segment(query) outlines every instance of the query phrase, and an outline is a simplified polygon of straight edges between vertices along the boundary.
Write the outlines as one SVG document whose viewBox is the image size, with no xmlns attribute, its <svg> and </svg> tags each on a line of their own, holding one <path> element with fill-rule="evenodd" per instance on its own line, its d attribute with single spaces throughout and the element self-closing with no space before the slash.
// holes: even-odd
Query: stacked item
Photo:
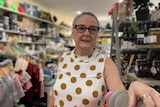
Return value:
<svg viewBox="0 0 160 107">
<path fill-rule="evenodd" d="M 46 67 L 43 68 L 44 76 L 44 85 L 50 85 L 54 83 L 55 81 L 56 76 L 57 72 L 57 65 L 53 63 L 55 62 L 52 60 L 48 60 L 46 63 Z"/>
<path fill-rule="evenodd" d="M 143 59 L 144 60 L 140 59 L 137 59 L 135 65 L 134 70 L 137 77 L 142 77 L 153 78 L 159 80 L 160 80 L 160 60 L 155 60 L 151 61 L 153 60 L 149 60 Z"/>
</svg>

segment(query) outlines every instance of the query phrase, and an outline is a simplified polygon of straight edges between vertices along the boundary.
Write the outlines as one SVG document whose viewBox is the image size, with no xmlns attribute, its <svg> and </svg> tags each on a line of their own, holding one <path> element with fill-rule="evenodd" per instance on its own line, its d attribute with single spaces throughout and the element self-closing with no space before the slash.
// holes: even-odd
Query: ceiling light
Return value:
<svg viewBox="0 0 160 107">
<path fill-rule="evenodd" d="M 79 11 L 76 11 L 77 14 L 81 14 L 83 12 Z"/>
<path fill-rule="evenodd" d="M 120 3 L 124 1 L 125 0 L 119 0 Z"/>
</svg>

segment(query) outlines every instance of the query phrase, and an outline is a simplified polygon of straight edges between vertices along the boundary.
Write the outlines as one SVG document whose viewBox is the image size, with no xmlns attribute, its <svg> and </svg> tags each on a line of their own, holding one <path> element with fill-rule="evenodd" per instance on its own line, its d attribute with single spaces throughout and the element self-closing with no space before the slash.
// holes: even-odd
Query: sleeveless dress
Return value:
<svg viewBox="0 0 160 107">
<path fill-rule="evenodd" d="M 60 61 L 58 65 L 58 69 L 57 71 L 58 73 L 56 81 L 54 85 L 54 107 L 102 107 L 103 104 L 105 100 L 104 99 L 106 92 L 107 89 L 105 81 L 103 77 L 104 66 L 105 62 L 105 58 L 103 54 L 102 55 L 98 49 L 95 49 L 92 55 L 88 56 L 77 56 L 74 54 L 74 50 L 66 52 L 63 53 L 60 59 Z"/>
</svg>

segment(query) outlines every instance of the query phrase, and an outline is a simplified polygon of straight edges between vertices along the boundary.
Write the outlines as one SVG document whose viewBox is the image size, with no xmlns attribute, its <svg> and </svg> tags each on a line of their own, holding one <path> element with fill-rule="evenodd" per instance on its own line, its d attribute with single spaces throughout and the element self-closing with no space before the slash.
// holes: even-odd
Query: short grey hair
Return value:
<svg viewBox="0 0 160 107">
<path fill-rule="evenodd" d="M 73 21 L 72 26 L 75 26 L 76 22 L 80 17 L 84 15 L 88 15 L 93 16 L 96 20 L 98 24 L 99 27 L 99 22 L 97 17 L 96 16 L 96 15 L 91 12 L 82 12 L 82 13 L 76 16 Z"/>
</svg>

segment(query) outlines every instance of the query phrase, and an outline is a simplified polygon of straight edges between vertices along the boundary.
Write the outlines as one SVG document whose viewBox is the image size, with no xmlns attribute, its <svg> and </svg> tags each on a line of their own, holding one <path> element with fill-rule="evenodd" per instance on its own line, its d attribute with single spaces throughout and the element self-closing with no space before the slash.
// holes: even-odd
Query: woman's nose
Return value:
<svg viewBox="0 0 160 107">
<path fill-rule="evenodd" d="M 85 34 L 90 34 L 89 29 L 86 29 L 84 33 Z"/>
</svg>

